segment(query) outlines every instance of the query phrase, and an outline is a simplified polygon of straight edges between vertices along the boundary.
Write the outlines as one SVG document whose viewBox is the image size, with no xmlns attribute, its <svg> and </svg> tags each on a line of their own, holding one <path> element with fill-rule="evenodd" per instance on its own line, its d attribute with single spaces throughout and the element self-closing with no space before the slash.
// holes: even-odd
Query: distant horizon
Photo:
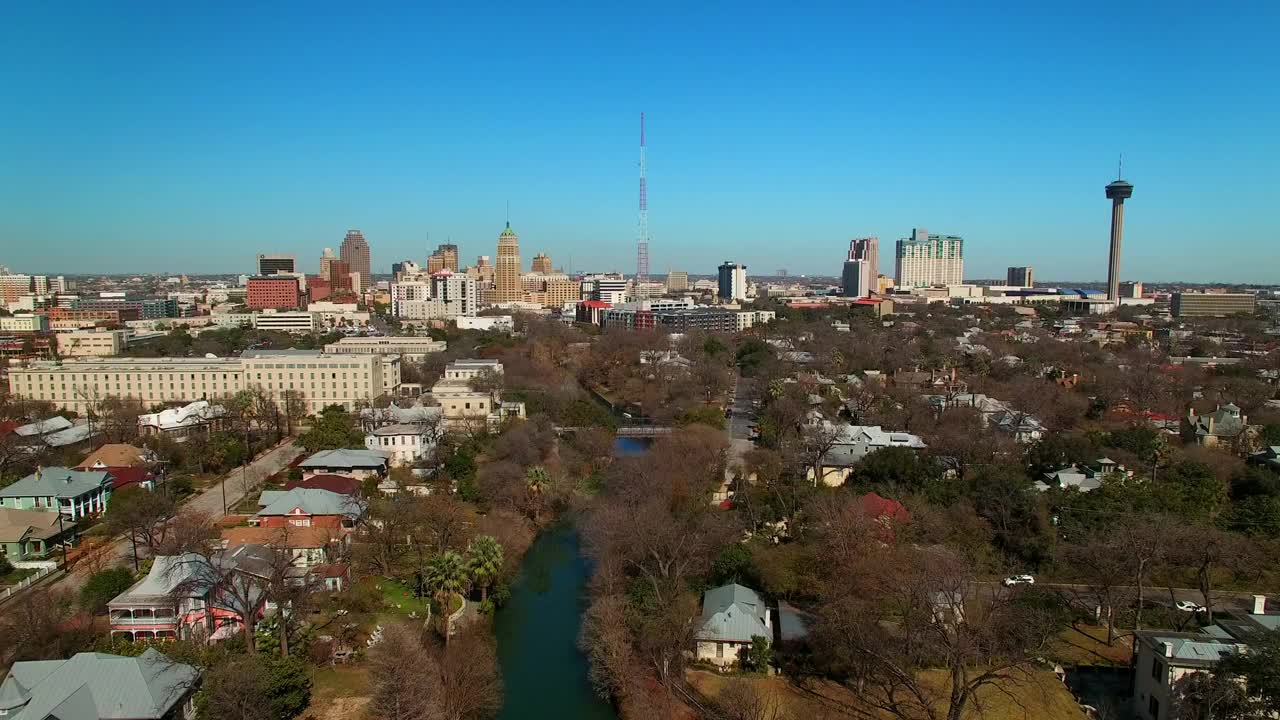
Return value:
<svg viewBox="0 0 1280 720">
<path fill-rule="evenodd" d="M 374 14 L 359 6 L 192 6 L 87 4 L 71 14 L 50 3 L 13 6 L 0 49 L 8 106 L 0 121 L 0 209 L 7 233 L 0 262 L 20 272 L 53 267 L 61 274 L 245 271 L 258 253 L 294 253 L 310 271 L 325 246 L 337 249 L 348 227 L 363 230 L 378 270 L 452 240 L 465 262 L 496 253 L 496 238 L 508 216 L 527 256 L 545 250 L 558 265 L 635 273 L 638 225 L 640 112 L 646 113 L 650 273 L 715 266 L 724 259 L 806 275 L 837 275 L 850 237 L 879 236 L 881 266 L 892 265 L 893 243 L 916 227 L 965 238 L 966 265 L 974 275 L 1000 277 L 1007 266 L 1033 265 L 1041 276 L 1106 276 L 1110 207 L 1102 188 L 1122 170 L 1136 189 L 1127 206 L 1121 273 L 1129 278 L 1181 277 L 1193 282 L 1269 283 L 1280 269 L 1280 225 L 1272 221 L 1280 153 L 1280 93 L 1268 92 L 1280 67 L 1271 47 L 1280 4 L 1183 7 L 1157 14 L 1136 3 L 1109 8 L 1104 23 L 1091 7 L 929 3 L 924 8 L 852 3 L 732 8 L 657 2 L 645 5 L 643 23 L 627 5 L 428 7 L 393 2 Z"/>
</svg>

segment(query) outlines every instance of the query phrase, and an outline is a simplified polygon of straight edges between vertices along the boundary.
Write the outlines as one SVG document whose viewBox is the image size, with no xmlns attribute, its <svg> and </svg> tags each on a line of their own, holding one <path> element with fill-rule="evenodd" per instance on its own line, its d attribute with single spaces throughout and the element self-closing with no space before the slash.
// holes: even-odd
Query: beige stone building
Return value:
<svg viewBox="0 0 1280 720">
<path fill-rule="evenodd" d="M 63 357 L 110 357 L 122 354 L 128 344 L 129 330 L 76 330 L 71 332 L 59 333 L 55 335 L 58 354 Z"/>
</svg>

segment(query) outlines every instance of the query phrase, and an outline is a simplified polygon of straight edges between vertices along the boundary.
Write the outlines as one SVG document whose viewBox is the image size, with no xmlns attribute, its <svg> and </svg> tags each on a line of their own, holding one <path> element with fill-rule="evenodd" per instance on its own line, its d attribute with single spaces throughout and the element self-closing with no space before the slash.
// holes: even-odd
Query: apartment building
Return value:
<svg viewBox="0 0 1280 720">
<path fill-rule="evenodd" d="M 352 409 L 387 392 L 385 377 L 398 378 L 398 357 L 391 358 L 392 371 L 384 372 L 384 360 L 378 355 L 330 355 L 317 351 L 280 351 L 252 351 L 239 358 L 88 358 L 57 362 L 33 362 L 9 370 L 9 391 L 16 396 L 52 402 L 59 408 L 83 413 L 91 402 L 110 396 L 137 398 L 145 405 L 188 403 L 233 394 L 254 385 L 260 387 L 279 404 L 289 390 L 304 397 L 309 414 L 334 403 Z"/>
<path fill-rule="evenodd" d="M 935 285 L 955 285 L 963 283 L 963 237 L 932 234 L 923 229 L 914 229 L 911 237 L 897 241 L 895 274 L 897 286 L 901 288 L 924 287 Z"/>
<path fill-rule="evenodd" d="M 246 306 L 252 310 L 271 309 L 293 309 L 302 306 L 302 294 L 299 281 L 295 276 L 272 275 L 250 278 L 246 285 Z"/>
</svg>

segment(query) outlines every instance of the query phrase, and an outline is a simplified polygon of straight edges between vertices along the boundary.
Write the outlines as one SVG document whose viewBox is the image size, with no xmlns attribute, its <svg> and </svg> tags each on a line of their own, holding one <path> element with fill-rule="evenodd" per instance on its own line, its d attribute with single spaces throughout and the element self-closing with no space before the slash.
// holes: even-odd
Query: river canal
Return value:
<svg viewBox="0 0 1280 720">
<path fill-rule="evenodd" d="M 498 720 L 537 720 L 548 717 L 558 720 L 613 720 L 618 717 L 611 704 L 597 697 L 588 679 L 589 662 L 577 645 L 586 598 L 591 566 L 581 553 L 579 537 L 571 521 L 563 521 L 544 530 L 526 552 L 508 602 L 496 613 L 494 626 L 504 686 L 504 704 Z M 648 439 L 617 439 L 614 451 L 619 455 L 641 454 L 649 448 Z"/>
</svg>

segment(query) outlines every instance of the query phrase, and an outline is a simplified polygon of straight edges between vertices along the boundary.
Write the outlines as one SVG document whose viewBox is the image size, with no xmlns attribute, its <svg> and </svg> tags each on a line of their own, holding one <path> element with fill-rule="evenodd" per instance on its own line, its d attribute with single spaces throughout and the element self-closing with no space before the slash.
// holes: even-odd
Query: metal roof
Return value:
<svg viewBox="0 0 1280 720">
<path fill-rule="evenodd" d="M 752 589 L 736 584 L 731 584 L 707 590 L 703 598 L 703 611 L 697 636 L 699 640 L 749 642 L 754 636 L 761 636 L 772 639 L 772 633 L 768 624 L 768 609 L 758 594 Z"/>
<path fill-rule="evenodd" d="M 172 661 L 152 647 L 137 658 L 97 653 L 79 653 L 65 661 L 16 662 L 0 689 L 0 707 L 6 707 L 12 720 L 45 720 L 52 717 L 62 720 L 160 720 L 193 688 L 198 672 L 194 667 Z"/>
<path fill-rule="evenodd" d="M 88 470 L 84 471 L 67 469 L 62 467 L 42 468 L 18 481 L 0 490 L 0 497 L 47 497 L 74 498 L 102 487 L 104 483 L 109 485 L 110 473 L 104 471 Z"/>
</svg>

